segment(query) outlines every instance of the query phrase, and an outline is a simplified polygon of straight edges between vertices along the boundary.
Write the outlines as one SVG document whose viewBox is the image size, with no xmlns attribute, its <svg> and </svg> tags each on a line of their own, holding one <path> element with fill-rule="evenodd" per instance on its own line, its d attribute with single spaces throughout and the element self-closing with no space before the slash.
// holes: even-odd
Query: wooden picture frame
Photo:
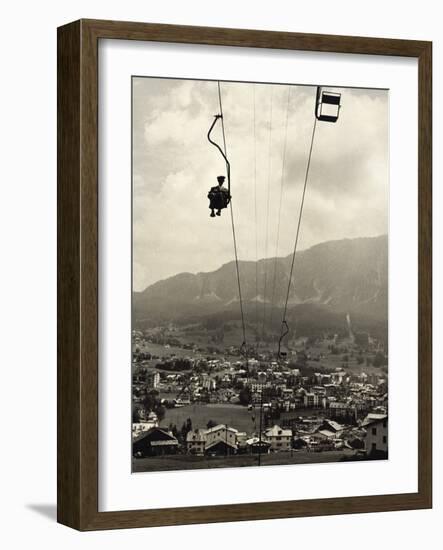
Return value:
<svg viewBox="0 0 443 550">
<path fill-rule="evenodd" d="M 92 20 L 80 20 L 58 28 L 58 522 L 80 530 L 91 530 L 234 521 L 428 508 L 432 507 L 432 376 L 431 372 L 432 342 L 432 151 L 432 46 L 431 42 L 322 35 Z M 110 512 L 98 512 L 98 186 L 98 43 L 100 39 L 116 39 L 310 51 L 412 57 L 418 59 L 419 116 L 418 121 L 419 265 L 418 450 L 418 489 L 417 493 L 305 500 Z"/>
</svg>

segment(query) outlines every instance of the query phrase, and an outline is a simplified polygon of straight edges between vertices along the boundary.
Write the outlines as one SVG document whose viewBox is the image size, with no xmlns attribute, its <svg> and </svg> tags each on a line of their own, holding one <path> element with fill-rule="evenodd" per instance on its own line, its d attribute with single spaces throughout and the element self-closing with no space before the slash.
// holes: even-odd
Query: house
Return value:
<svg viewBox="0 0 443 550">
<path fill-rule="evenodd" d="M 310 450 L 319 452 L 323 451 L 332 450 L 335 448 L 334 433 L 326 430 L 322 430 L 314 433 L 309 436 L 309 446 Z"/>
<path fill-rule="evenodd" d="M 321 426 L 320 426 L 318 430 L 319 432 L 324 431 L 326 431 L 334 435 L 332 436 L 334 437 L 340 437 L 344 429 L 342 425 L 335 421 L 327 419 L 324 419 Z"/>
<path fill-rule="evenodd" d="M 342 370 L 337 370 L 331 374 L 331 379 L 333 383 L 338 384 L 342 384 L 344 379 L 346 375 L 346 372 Z"/>
<path fill-rule="evenodd" d="M 368 375 L 366 373 L 362 372 L 357 377 L 358 382 L 360 382 L 362 384 L 366 384 L 368 381 Z"/>
<path fill-rule="evenodd" d="M 388 416 L 385 414 L 369 413 L 362 422 L 361 427 L 366 429 L 365 444 L 366 453 L 370 456 L 379 457 L 387 456 L 388 450 Z"/>
<path fill-rule="evenodd" d="M 312 434 L 314 436 L 318 439 L 322 440 L 326 439 L 331 440 L 337 437 L 338 437 L 335 430 L 324 421 L 323 421 Z"/>
<path fill-rule="evenodd" d="M 237 447 L 237 438 L 238 430 L 235 429 L 224 424 L 223 425 L 219 424 L 209 429 L 205 430 L 206 444 L 206 448 L 211 447 L 215 442 L 221 441 L 225 442 L 230 445 Z"/>
<path fill-rule="evenodd" d="M 282 429 L 279 425 L 274 425 L 273 427 L 265 431 L 263 440 L 270 444 L 270 450 L 274 452 L 283 451 L 287 451 L 291 449 L 292 445 L 292 429 Z"/>
<path fill-rule="evenodd" d="M 323 386 L 326 384 L 332 383 L 331 382 L 332 378 L 330 374 L 316 373 L 314 373 L 316 384 Z"/>
<path fill-rule="evenodd" d="M 271 444 L 265 440 L 261 440 L 257 437 L 253 437 L 246 440 L 246 444 L 247 452 L 253 454 L 268 454 L 271 446 Z"/>
<path fill-rule="evenodd" d="M 251 389 L 252 393 L 256 393 L 261 394 L 262 391 L 268 387 L 270 387 L 270 383 L 264 382 L 259 382 L 253 381 L 255 382 L 251 383 Z"/>
<path fill-rule="evenodd" d="M 247 433 L 238 431 L 236 435 L 236 440 L 237 444 L 244 444 L 248 438 Z"/>
<path fill-rule="evenodd" d="M 257 374 L 257 378 L 258 384 L 266 384 L 267 374 L 267 373 L 263 371 L 259 371 Z"/>
<path fill-rule="evenodd" d="M 158 418 L 157 414 L 153 411 L 151 411 L 147 414 L 146 419 L 146 420 L 148 423 L 152 423 L 153 427 L 159 426 L 158 425 Z"/>
<path fill-rule="evenodd" d="M 135 423 L 132 424 L 132 436 L 135 440 L 138 436 L 152 428 L 158 426 L 158 420 L 156 415 L 155 414 L 155 419 L 148 416 L 148 419 Z"/>
<path fill-rule="evenodd" d="M 351 414 L 354 414 L 354 409 L 344 402 L 334 401 L 329 401 L 329 411 L 332 418 L 343 418 L 347 417 Z"/>
<path fill-rule="evenodd" d="M 211 456 L 223 456 L 232 455 L 237 453 L 237 444 L 232 442 L 219 439 L 206 444 L 205 454 Z"/>
<path fill-rule="evenodd" d="M 158 387 L 160 383 L 160 373 L 156 371 L 154 372 L 148 372 L 146 375 L 146 382 L 148 387 L 154 388 L 154 389 Z"/>
<path fill-rule="evenodd" d="M 203 388 L 209 391 L 213 391 L 216 390 L 216 380 L 212 378 L 208 377 L 207 377 L 203 379 L 203 383 L 202 384 Z"/>
<path fill-rule="evenodd" d="M 304 449 L 308 447 L 308 442 L 306 437 L 295 437 L 293 443 L 293 448 L 296 449 Z"/>
<path fill-rule="evenodd" d="M 304 406 L 308 408 L 315 408 L 319 406 L 319 399 L 317 394 L 311 392 L 307 392 L 304 396 Z"/>
<path fill-rule="evenodd" d="M 343 437 L 344 426 L 332 420 L 324 419 L 322 423 L 318 428 L 313 435 L 313 439 L 317 442 L 317 450 L 324 450 L 343 447 L 344 444 Z"/>
<path fill-rule="evenodd" d="M 194 455 L 203 456 L 205 452 L 206 442 L 206 430 L 199 429 L 195 429 L 188 432 L 186 438 L 186 442 L 187 452 Z"/>
<path fill-rule="evenodd" d="M 236 454 L 240 444 L 244 447 L 247 436 L 245 432 L 240 432 L 233 428 L 226 425 L 218 425 L 208 429 L 195 429 L 188 432 L 186 439 L 186 448 L 188 453 L 200 456 L 205 454 L 216 455 Z M 222 445 L 218 445 L 221 441 Z"/>
<path fill-rule="evenodd" d="M 178 441 L 168 429 L 157 427 L 152 427 L 147 431 L 140 434 L 133 442 L 133 452 L 134 456 L 159 456 L 173 454 L 177 453 L 178 445 Z"/>
</svg>

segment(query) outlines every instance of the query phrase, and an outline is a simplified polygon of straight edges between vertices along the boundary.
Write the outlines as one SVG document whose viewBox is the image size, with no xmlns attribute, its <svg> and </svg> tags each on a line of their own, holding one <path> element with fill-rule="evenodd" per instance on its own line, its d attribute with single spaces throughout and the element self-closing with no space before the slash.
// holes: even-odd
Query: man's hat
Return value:
<svg viewBox="0 0 443 550">
<path fill-rule="evenodd" d="M 220 183 L 220 180 L 222 183 L 225 179 L 225 176 L 218 176 L 217 179 Z"/>
</svg>

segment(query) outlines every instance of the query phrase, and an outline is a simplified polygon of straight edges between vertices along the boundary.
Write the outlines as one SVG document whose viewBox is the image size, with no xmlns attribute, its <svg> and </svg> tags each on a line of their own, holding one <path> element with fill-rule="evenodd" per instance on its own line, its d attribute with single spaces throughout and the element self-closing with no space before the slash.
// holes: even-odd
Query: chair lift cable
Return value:
<svg viewBox="0 0 443 550">
<path fill-rule="evenodd" d="M 254 208 L 255 230 L 255 285 L 256 289 L 255 294 L 255 324 L 256 336 L 258 336 L 258 228 L 257 205 L 257 157 L 256 134 L 256 91 L 255 84 L 253 84 L 253 128 L 254 150 Z M 256 338 L 256 346 L 258 346 L 258 338 Z"/>
<path fill-rule="evenodd" d="M 291 86 L 288 86 L 286 109 L 283 150 L 281 176 L 279 205 L 278 214 L 277 231 L 274 261 L 273 282 L 273 286 L 271 302 L 270 321 L 270 326 L 272 331 L 273 311 L 275 299 L 276 283 L 277 260 L 279 244 L 280 228 L 282 204 L 283 192 L 285 180 L 285 171 L 286 159 L 287 141 L 289 110 L 291 95 Z"/>
<path fill-rule="evenodd" d="M 302 217 L 308 180 L 315 134 L 316 128 L 317 118 L 314 118 L 314 121 L 311 138 L 308 159 L 305 174 L 304 184 L 300 206 L 297 227 L 290 271 L 287 291 L 281 328 L 280 336 L 278 344 L 278 358 L 281 358 L 281 347 L 282 339 L 288 334 L 289 330 L 286 318 L 288 304 L 296 255 L 299 236 Z"/>
<path fill-rule="evenodd" d="M 241 316 L 243 340 L 241 348 L 247 352 L 246 341 L 246 332 L 244 314 L 240 278 L 236 236 L 232 200 L 231 198 L 230 205 L 231 221 L 235 258 L 237 279 L 239 298 Z M 224 153 L 222 153 L 227 163 L 228 169 L 228 184 L 230 187 L 230 166 L 227 160 L 227 151 L 225 130 L 223 113 L 220 81 L 218 81 L 218 96 L 222 127 L 223 145 Z"/>
<path fill-rule="evenodd" d="M 272 128 L 273 110 L 273 101 L 274 89 L 271 85 L 270 109 L 269 128 L 268 153 L 268 167 L 267 190 L 267 204 L 266 227 L 265 247 L 264 266 L 264 286 L 263 307 L 262 336 L 263 342 L 265 339 L 266 304 L 267 284 L 267 262 L 268 248 L 269 218 L 270 196 L 271 163 Z"/>
</svg>

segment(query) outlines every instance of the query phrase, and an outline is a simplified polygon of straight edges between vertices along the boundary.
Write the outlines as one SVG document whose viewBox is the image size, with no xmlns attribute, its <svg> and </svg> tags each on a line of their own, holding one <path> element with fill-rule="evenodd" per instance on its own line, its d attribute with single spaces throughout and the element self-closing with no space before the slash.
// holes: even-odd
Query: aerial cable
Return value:
<svg viewBox="0 0 443 550">
<path fill-rule="evenodd" d="M 230 203 L 231 221 L 232 231 L 234 248 L 236 268 L 237 279 L 242 326 L 243 340 L 240 350 L 247 355 L 246 334 L 246 328 L 245 324 L 243 304 L 239 269 L 239 265 L 236 234 L 232 202 L 232 197 Z M 216 144 L 210 140 L 221 152 L 227 164 L 228 174 L 228 184 L 230 187 L 230 165 L 227 156 L 227 151 L 225 130 L 223 114 L 221 89 L 220 85 L 220 81 L 218 81 L 218 97 L 219 101 L 220 115 L 216 115 L 220 118 L 222 126 L 223 146 L 223 150 Z M 214 127 L 215 122 L 213 124 Z"/>
<path fill-rule="evenodd" d="M 291 88 L 289 85 L 287 95 L 286 110 L 283 151 L 282 164 L 280 188 L 280 193 L 278 215 L 277 233 L 274 260 L 273 286 L 271 303 L 270 320 L 270 326 L 272 331 L 273 310 L 275 298 L 276 284 L 276 280 L 277 260 L 279 244 L 280 228 L 281 219 L 282 201 L 285 178 L 285 170 L 286 158 L 288 125 L 290 101 L 291 97 Z"/>
<path fill-rule="evenodd" d="M 255 236 L 255 285 L 256 289 L 255 296 L 255 326 L 258 335 L 258 227 L 257 204 L 257 157 L 256 134 L 256 93 L 255 84 L 253 84 L 253 127 L 254 149 L 254 202 Z M 258 347 L 258 339 L 256 343 Z"/>
<path fill-rule="evenodd" d="M 267 260 L 268 248 L 269 218 L 270 196 L 271 163 L 271 155 L 272 133 L 273 104 L 273 99 L 274 89 L 271 85 L 270 111 L 269 126 L 268 155 L 268 170 L 267 193 L 267 204 L 266 227 L 265 249 L 264 270 L 264 285 L 263 308 L 262 333 L 263 342 L 265 338 L 266 301 L 267 287 Z"/>
<path fill-rule="evenodd" d="M 289 297 L 291 286 L 297 248 L 304 205 L 310 167 L 316 128 L 317 119 L 315 116 L 312 132 L 309 152 L 305 175 L 302 195 L 299 212 L 297 227 L 290 271 L 287 291 L 281 328 L 280 336 L 278 344 L 278 358 L 281 358 L 281 346 L 283 337 L 290 331 L 286 319 Z"/>
</svg>

